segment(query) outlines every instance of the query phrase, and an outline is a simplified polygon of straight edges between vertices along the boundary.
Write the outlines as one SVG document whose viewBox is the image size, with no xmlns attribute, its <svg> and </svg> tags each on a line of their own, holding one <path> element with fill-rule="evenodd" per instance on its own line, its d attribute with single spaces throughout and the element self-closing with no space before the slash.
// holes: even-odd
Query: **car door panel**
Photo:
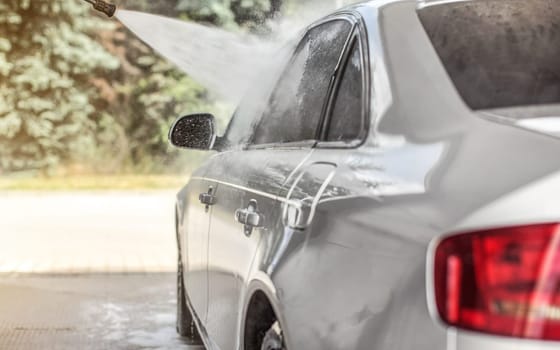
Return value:
<svg viewBox="0 0 560 350">
<path fill-rule="evenodd" d="M 220 349 L 233 349 L 232 339 L 236 339 L 239 331 L 250 272 L 252 268 L 256 252 L 262 239 L 271 235 L 273 230 L 281 219 L 281 208 L 278 197 L 286 181 L 310 153 L 310 149 L 303 150 L 258 150 L 231 152 L 215 157 L 215 167 L 206 175 L 219 183 L 220 190 L 216 205 L 213 209 L 208 256 L 209 300 L 208 317 L 205 328 Z M 236 211 L 247 209 L 252 200 L 257 204 L 257 210 L 263 219 L 261 227 L 252 227 L 249 234 L 245 231 L 245 225 L 239 222 L 235 216 Z"/>
<path fill-rule="evenodd" d="M 184 278 L 185 288 L 190 301 L 199 319 L 204 322 L 206 318 L 208 302 L 208 282 L 207 265 L 208 233 L 213 209 L 213 205 L 201 203 L 201 195 L 212 196 L 216 196 L 218 189 L 218 183 L 202 179 L 192 178 L 185 193 L 185 203 L 188 203 L 183 218 L 184 233 L 181 237 L 181 242 L 182 252 L 181 256 L 184 272 Z"/>
<path fill-rule="evenodd" d="M 208 318 L 206 324 L 206 329 L 218 346 L 223 349 L 223 339 L 234 339 L 230 325 L 236 324 L 237 316 L 236 301 L 237 295 L 237 283 L 241 277 L 243 268 L 247 265 L 248 254 L 239 254 L 242 250 L 245 242 L 250 238 L 245 238 L 242 228 L 236 221 L 233 213 L 244 205 L 243 191 L 233 186 L 229 183 L 222 183 L 219 201 L 214 210 L 210 236 L 208 255 L 209 301 Z"/>
</svg>

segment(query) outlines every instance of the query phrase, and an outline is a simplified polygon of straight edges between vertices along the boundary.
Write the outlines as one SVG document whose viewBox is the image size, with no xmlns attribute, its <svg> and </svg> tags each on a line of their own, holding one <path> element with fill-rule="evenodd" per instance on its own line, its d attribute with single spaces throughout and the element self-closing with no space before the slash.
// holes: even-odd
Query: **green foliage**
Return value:
<svg viewBox="0 0 560 350">
<path fill-rule="evenodd" d="M 180 16 L 199 22 L 203 22 L 230 29 L 237 29 L 240 27 L 247 27 L 252 30 L 257 29 L 269 19 L 278 14 L 281 8 L 282 0 L 161 0 L 157 1 L 149 0 L 121 0 L 119 5 L 128 9 L 132 9 L 165 15 Z"/>
<path fill-rule="evenodd" d="M 179 0 L 177 6 L 177 10 L 186 14 L 190 18 L 197 21 L 207 22 L 226 27 L 231 27 L 234 23 L 234 15 L 230 8 L 230 0 L 192 0 L 194 1 Z"/>
<path fill-rule="evenodd" d="M 96 112 L 92 102 L 97 96 L 90 83 L 91 77 L 104 70 L 118 68 L 119 62 L 94 40 L 92 32 L 105 25 L 98 18 L 88 15 L 87 6 L 78 2 L 65 0 L 5 0 L 0 5 L 0 173 L 23 169 L 42 169 L 55 166 L 61 161 L 79 157 L 83 150 L 95 147 Z"/>
<path fill-rule="evenodd" d="M 216 102 L 205 89 L 161 58 L 118 23 L 108 21 L 97 15 L 82 0 L 3 0 L 0 4 L 0 173 L 27 170 L 52 172 L 59 166 L 77 165 L 89 171 L 105 173 L 132 172 L 157 172 L 178 170 L 204 156 L 199 153 L 178 153 L 167 145 L 168 128 L 177 116 L 201 111 L 214 112 L 223 130 L 229 115 L 229 107 Z M 247 30 L 262 33 L 268 21 L 278 15 L 282 9 L 294 9 L 297 0 L 120 0 L 115 2 L 121 7 L 203 22 L 233 30 Z"/>
</svg>

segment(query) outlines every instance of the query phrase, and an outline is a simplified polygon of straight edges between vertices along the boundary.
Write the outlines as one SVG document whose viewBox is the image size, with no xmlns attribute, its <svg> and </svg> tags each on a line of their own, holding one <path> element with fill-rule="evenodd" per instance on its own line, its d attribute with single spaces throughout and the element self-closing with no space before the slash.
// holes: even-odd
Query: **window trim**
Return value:
<svg viewBox="0 0 560 350">
<path fill-rule="evenodd" d="M 343 76 L 344 70 L 337 66 L 337 73 L 332 90 L 329 88 L 329 96 L 327 100 L 327 108 L 324 112 L 320 137 L 314 147 L 328 149 L 352 149 L 357 148 L 365 143 L 369 135 L 369 127 L 371 120 L 371 100 L 370 96 L 371 88 L 370 59 L 367 32 L 365 24 L 362 17 L 356 12 L 345 13 L 355 19 L 355 24 L 352 32 L 349 37 L 342 54 L 341 59 L 345 66 L 348 62 L 351 53 L 352 45 L 355 40 L 358 42 L 362 64 L 362 117 L 363 122 L 362 129 L 358 137 L 350 142 L 344 141 L 329 141 L 326 139 L 328 134 L 332 114 L 336 101 Z"/>
<path fill-rule="evenodd" d="M 338 62 L 333 73 L 322 108 L 319 124 L 316 131 L 316 135 L 314 139 L 296 141 L 292 142 L 261 144 L 253 144 L 255 133 L 252 134 L 247 144 L 244 148 L 245 150 L 266 149 L 313 149 L 321 143 L 321 136 L 326 116 L 325 114 L 331 102 L 331 87 L 337 80 L 337 78 L 340 74 L 340 65 L 346 54 L 347 48 L 353 37 L 359 22 L 361 22 L 361 17 L 357 17 L 354 12 L 339 12 L 318 21 L 307 27 L 299 39 L 294 51 L 287 64 L 286 69 L 291 65 L 295 56 L 297 50 L 310 31 L 322 25 L 332 22 L 343 20 L 351 24 L 351 29 L 347 37 L 342 50 L 338 58 Z M 280 81 L 280 77 L 272 90 L 270 100 Z M 263 119 L 264 111 L 259 122 Z"/>
<path fill-rule="evenodd" d="M 315 147 L 318 142 L 317 140 L 303 140 L 299 141 L 280 143 L 254 144 L 249 144 L 243 149 L 247 150 L 251 150 L 274 149 L 310 149 Z"/>
</svg>

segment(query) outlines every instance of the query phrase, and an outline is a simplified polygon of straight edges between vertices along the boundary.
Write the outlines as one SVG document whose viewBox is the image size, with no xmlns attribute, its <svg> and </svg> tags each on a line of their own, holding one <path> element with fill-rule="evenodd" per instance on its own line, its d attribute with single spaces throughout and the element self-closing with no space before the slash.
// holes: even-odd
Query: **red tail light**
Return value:
<svg viewBox="0 0 560 350">
<path fill-rule="evenodd" d="M 536 225 L 488 230 L 451 236 L 442 240 L 436 248 L 434 270 L 435 295 L 437 308 L 441 318 L 451 326 L 498 335 L 545 340 L 560 340 L 560 224 L 543 224 Z"/>
</svg>

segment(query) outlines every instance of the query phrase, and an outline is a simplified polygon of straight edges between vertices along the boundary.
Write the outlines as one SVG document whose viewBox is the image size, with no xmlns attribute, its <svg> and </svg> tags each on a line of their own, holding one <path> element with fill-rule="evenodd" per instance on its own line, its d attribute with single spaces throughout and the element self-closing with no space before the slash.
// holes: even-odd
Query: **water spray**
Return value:
<svg viewBox="0 0 560 350">
<path fill-rule="evenodd" d="M 106 2 L 102 0 L 83 0 L 93 5 L 93 8 L 98 11 L 105 13 L 108 17 L 112 17 L 115 14 L 116 10 L 116 6 L 112 4 Z"/>
</svg>

